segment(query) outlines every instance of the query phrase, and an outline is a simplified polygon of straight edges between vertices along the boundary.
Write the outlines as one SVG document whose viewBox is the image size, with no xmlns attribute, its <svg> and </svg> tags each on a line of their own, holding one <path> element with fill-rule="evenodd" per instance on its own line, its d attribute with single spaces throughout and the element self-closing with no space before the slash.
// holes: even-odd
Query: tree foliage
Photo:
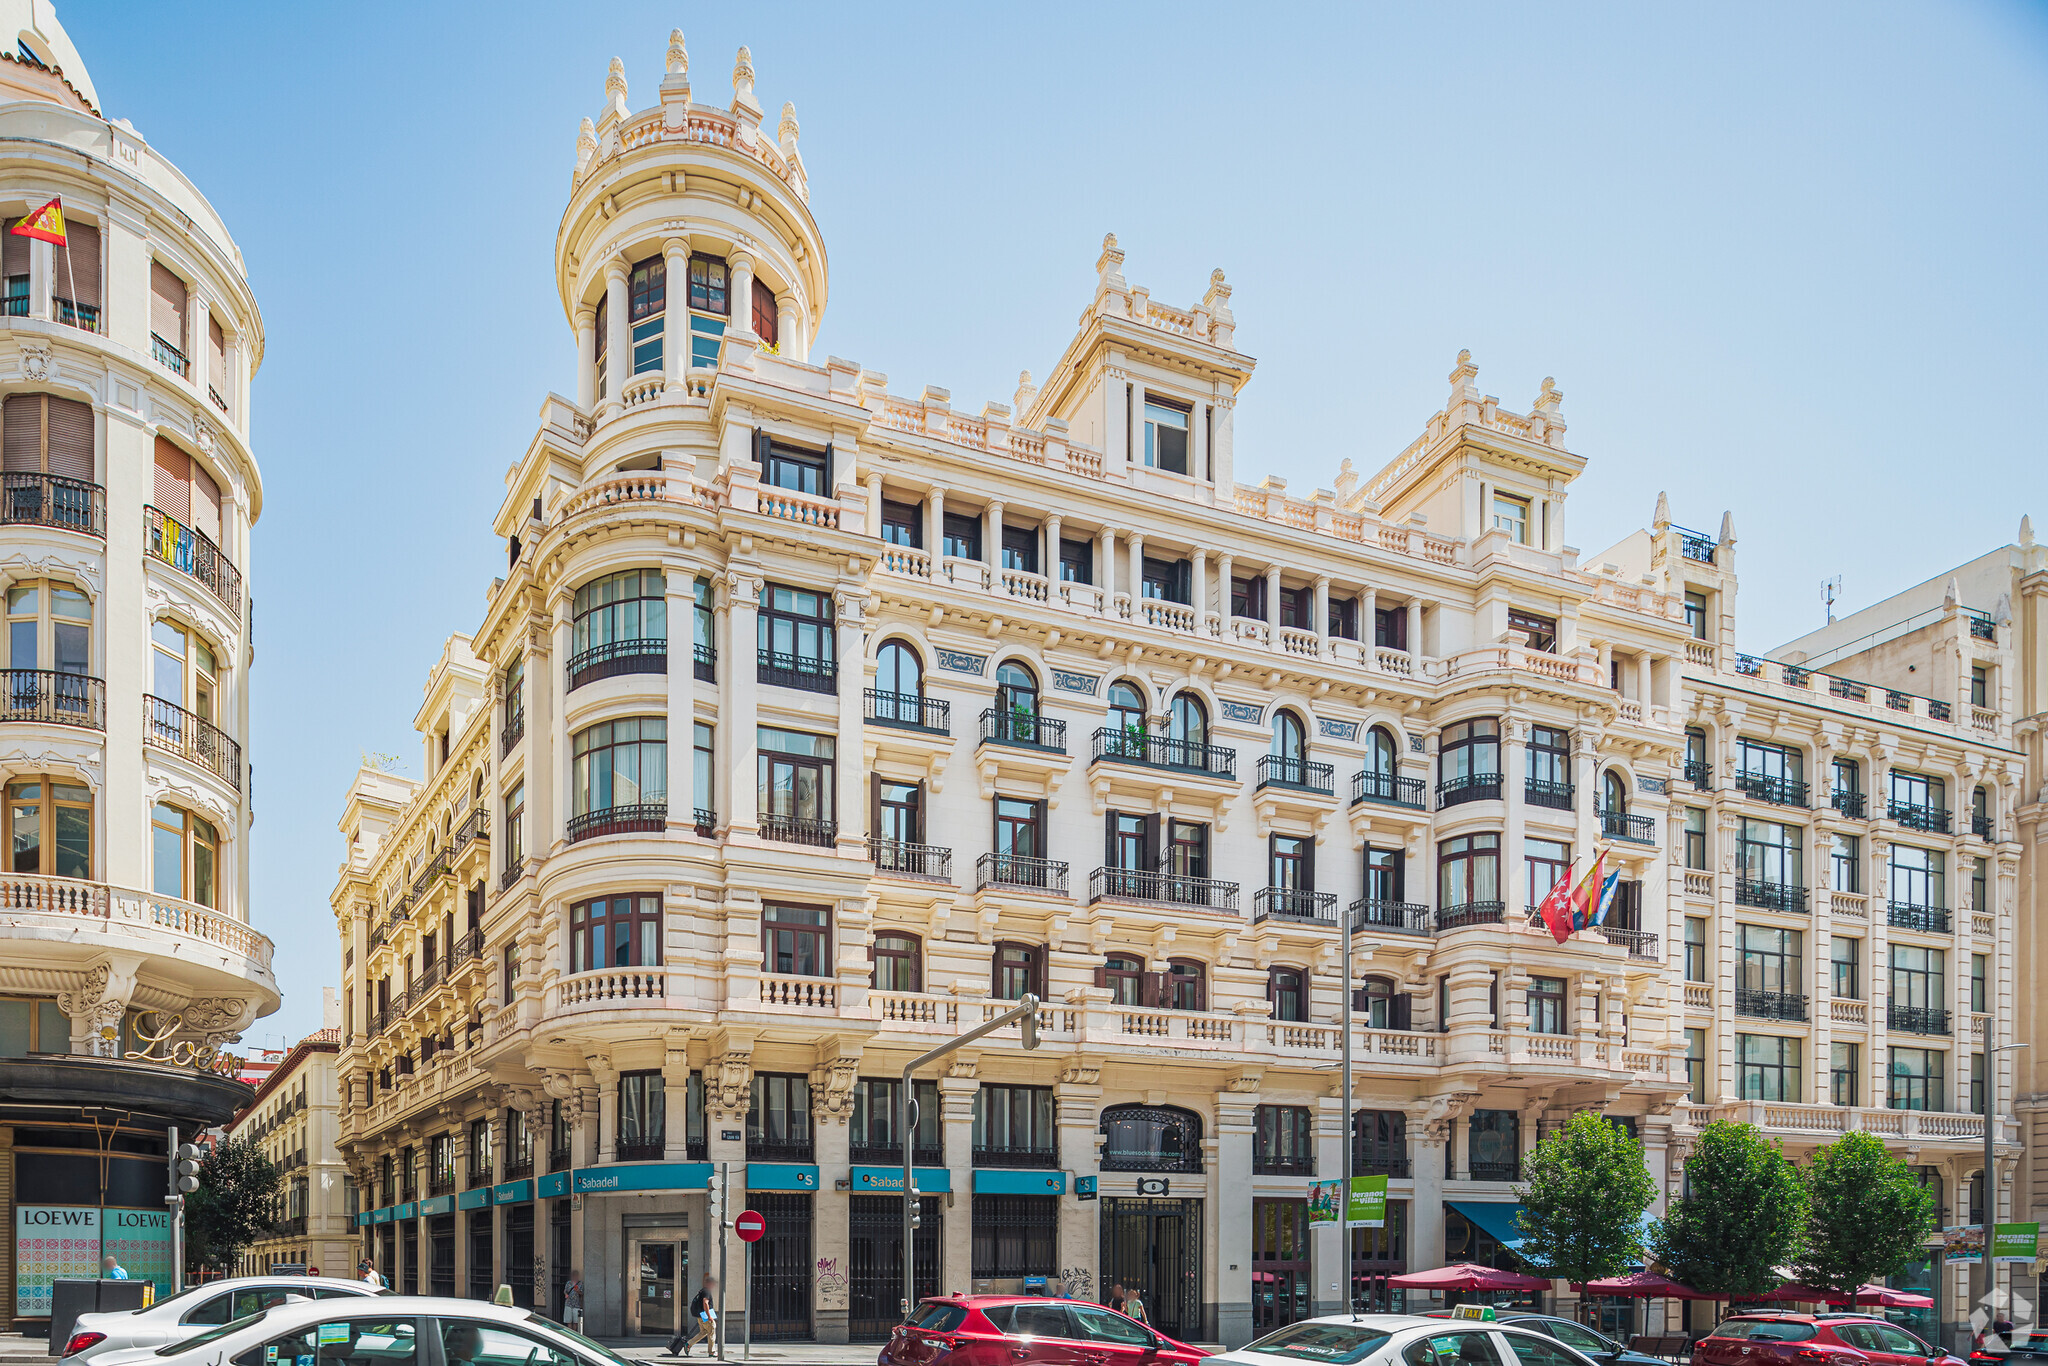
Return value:
<svg viewBox="0 0 2048 1366">
<path fill-rule="evenodd" d="M 1793 1262 L 1802 1250 L 1809 1200 L 1799 1173 L 1774 1140 L 1767 1140 L 1753 1125 L 1719 1120 L 1704 1127 L 1686 1164 L 1686 1189 L 1651 1235 L 1651 1253 L 1677 1280 L 1723 1298 L 1762 1294 L 1780 1284 L 1776 1268 Z"/>
<path fill-rule="evenodd" d="M 253 1141 L 246 1139 L 228 1139 L 216 1145 L 201 1161 L 198 1188 L 186 1199 L 187 1266 L 227 1266 L 255 1241 L 272 1233 L 282 1174 Z"/>
<path fill-rule="evenodd" d="M 1559 1131 L 1538 1143 L 1523 1165 L 1527 1180 L 1517 1193 L 1525 1208 L 1520 1218 L 1525 1239 L 1516 1252 L 1525 1260 L 1575 1284 L 1620 1274 L 1642 1259 L 1642 1216 L 1656 1198 L 1656 1183 L 1645 1165 L 1640 1144 L 1632 1134 L 1594 1111 L 1580 1111 Z"/>
<path fill-rule="evenodd" d="M 1804 1174 L 1809 1206 L 1804 1251 L 1793 1264 L 1803 1284 L 1850 1294 L 1867 1283 L 1900 1273 L 1921 1251 L 1921 1245 L 1935 1224 L 1933 1196 L 1876 1135 L 1853 1130 L 1815 1152 Z"/>
</svg>

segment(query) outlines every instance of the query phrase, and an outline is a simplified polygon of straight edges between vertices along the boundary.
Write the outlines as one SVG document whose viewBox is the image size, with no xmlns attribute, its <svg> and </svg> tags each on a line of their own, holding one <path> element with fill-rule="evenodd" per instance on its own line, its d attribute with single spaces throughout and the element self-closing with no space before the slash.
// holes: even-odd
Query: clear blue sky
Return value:
<svg viewBox="0 0 2048 1366">
<path fill-rule="evenodd" d="M 269 332 L 253 395 L 267 501 L 257 540 L 255 923 L 275 939 L 286 1005 L 246 1040 L 272 1043 L 318 1026 L 318 987 L 339 981 L 331 912 L 341 798 L 362 750 L 399 751 L 419 771 L 411 718 L 442 638 L 474 627 L 502 553 L 488 526 L 545 391 L 574 392 L 571 343 L 550 270 L 579 118 L 599 110 L 607 60 L 624 57 L 636 110 L 655 102 L 669 28 L 686 29 L 698 99 L 727 103 L 735 48 L 750 44 L 766 109 L 795 100 L 833 285 L 817 348 L 887 373 L 901 394 L 938 383 L 964 408 L 1010 397 L 1019 368 L 1047 371 L 1088 298 L 1101 233 L 1119 234 L 1130 280 L 1185 306 L 1220 264 L 1234 286 L 1239 345 L 1261 362 L 1237 421 L 1238 477 L 1327 487 L 1344 456 L 1369 473 L 1403 447 L 1442 400 L 1457 349 L 1472 348 L 1484 390 L 1525 411 L 1547 374 L 1563 387 L 1569 444 L 1592 461 L 1569 502 L 1568 539 L 1592 555 L 1647 521 L 1662 487 L 1679 521 L 1711 531 L 1733 506 L 1741 542 L 1740 642 L 1760 650 L 1820 623 L 1819 581 L 1840 573 L 1852 609 L 2012 538 L 2022 510 L 2046 514 L 2041 438 L 2048 117 L 2048 11 L 2010 3 L 1727 5 L 989 6 L 123 3 L 60 0 L 110 117 L 128 117 L 214 200 L 244 249 Z"/>
</svg>

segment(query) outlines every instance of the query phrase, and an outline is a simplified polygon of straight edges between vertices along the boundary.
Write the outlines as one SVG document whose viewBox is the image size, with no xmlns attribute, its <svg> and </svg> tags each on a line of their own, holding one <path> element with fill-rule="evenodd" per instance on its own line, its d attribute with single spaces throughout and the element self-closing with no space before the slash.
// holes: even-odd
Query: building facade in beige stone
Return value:
<svg viewBox="0 0 2048 1366">
<path fill-rule="evenodd" d="M 423 777 L 360 773 L 340 820 L 348 849 L 333 896 L 344 966 L 343 1153 L 364 1188 L 363 1245 L 400 1289 L 514 1294 L 553 1311 L 574 1272 L 595 1332 L 662 1335 L 717 1253 L 709 1181 L 769 1216 L 751 1278 L 727 1276 L 728 1316 L 763 1337 L 878 1338 L 897 1316 L 894 1081 L 909 1058 L 1034 991 L 1049 1002 L 1038 1051 L 997 1035 L 918 1083 L 919 1291 L 1137 1284 L 1165 1332 L 1227 1343 L 1358 1296 L 1386 1304 L 1389 1273 L 1511 1255 L 1513 1186 L 1528 1147 L 1576 1109 L 1598 1108 L 1639 1133 L 1662 1195 L 1676 1189 L 1689 1136 L 1717 1115 L 1752 1117 L 1799 1146 L 1855 1124 L 1889 1133 L 1940 1168 L 1982 1134 L 1948 1082 L 1925 1112 L 1899 1113 L 1869 1086 L 1835 1105 L 1819 1063 L 1848 1028 L 1827 998 L 1828 854 L 1832 806 L 1787 783 L 1853 748 L 2004 783 L 2009 722 L 1782 691 L 1735 649 L 1735 538 L 1680 529 L 1666 516 L 1590 560 L 1568 543 L 1567 498 L 1582 471 L 1550 380 L 1522 412 L 1483 392 L 1461 353 L 1443 406 L 1390 462 L 1333 449 L 1330 489 L 1242 481 L 1232 414 L 1253 373 L 1221 270 L 1187 307 L 1154 300 L 1107 237 L 1077 332 L 1044 379 L 970 413 L 935 386 L 910 399 L 859 363 L 812 355 L 827 279 L 791 107 L 769 132 L 742 48 L 727 103 L 697 104 L 677 34 L 657 107 L 631 113 L 618 63 L 581 134 L 555 261 L 565 318 L 579 340 L 576 398 L 549 395 L 495 520 L 508 563 L 472 633 L 450 638 L 417 712 Z M 1382 1231 L 1307 1227 L 1307 1182 L 1338 1176 L 1349 1141 L 1360 1172 L 1388 1176 L 1392 1215 Z M 1529 920 L 1554 878 L 1583 873 L 1600 850 L 1620 881 L 1607 923 L 1557 942 Z M 1341 1113 L 1339 1017 L 1353 1000 L 1354 1116 Z M 1751 820 L 1778 826 L 1776 863 L 1753 851 Z M 1974 922 L 1912 940 L 1960 953 Z M 1887 1036 L 1865 1003 L 1857 1037 L 1875 1052 Z"/>
<path fill-rule="evenodd" d="M 244 1251 L 233 1270 L 242 1275 L 267 1274 L 282 1268 L 306 1268 L 327 1276 L 352 1277 L 358 1257 L 354 1221 L 359 1209 L 357 1186 L 337 1150 L 340 1086 L 335 1066 L 340 1040 L 339 1027 L 327 1027 L 294 1044 L 259 1087 L 251 1103 L 228 1128 L 229 1137 L 254 1142 L 281 1173 L 274 1232 Z"/>
</svg>

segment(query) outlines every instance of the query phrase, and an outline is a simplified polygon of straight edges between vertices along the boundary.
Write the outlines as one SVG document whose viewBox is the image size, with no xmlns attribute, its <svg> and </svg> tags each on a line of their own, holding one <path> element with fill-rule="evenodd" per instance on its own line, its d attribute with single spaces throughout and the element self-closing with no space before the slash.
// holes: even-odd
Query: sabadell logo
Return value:
<svg viewBox="0 0 2048 1366">
<path fill-rule="evenodd" d="M 599 1177 L 586 1177 L 580 1183 L 582 1190 L 587 1191 L 618 1188 L 620 1178 L 616 1175 Z"/>
</svg>

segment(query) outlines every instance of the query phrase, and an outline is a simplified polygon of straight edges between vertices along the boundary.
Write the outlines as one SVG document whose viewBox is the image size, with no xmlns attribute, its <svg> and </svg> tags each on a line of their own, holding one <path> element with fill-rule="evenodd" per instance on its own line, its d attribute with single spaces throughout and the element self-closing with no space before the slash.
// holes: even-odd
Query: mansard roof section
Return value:
<svg viewBox="0 0 2048 1366">
<path fill-rule="evenodd" d="M 1547 377 L 1529 413 L 1520 416 L 1504 408 L 1496 396 L 1482 394 L 1476 383 L 1478 369 L 1468 350 L 1461 350 L 1449 378 L 1450 393 L 1443 409 L 1431 416 L 1422 434 L 1362 487 L 1348 467 L 1339 475 L 1338 492 L 1344 507 L 1374 511 L 1395 522 L 1423 509 L 1455 463 L 1504 472 L 1509 485 L 1527 492 L 1550 491 L 1562 502 L 1563 490 L 1583 469 L 1587 461 L 1564 446 L 1565 423 L 1561 414 L 1563 392 Z M 1462 533 L 1474 537 L 1485 528 L 1473 526 Z"/>
<path fill-rule="evenodd" d="M 1092 301 L 1079 317 L 1076 334 L 1041 388 L 1033 383 L 1028 370 L 1021 377 L 1015 405 L 1022 425 L 1040 429 L 1051 418 L 1085 431 L 1082 411 L 1099 391 L 1106 371 L 1113 369 L 1112 352 L 1122 357 L 1125 364 L 1151 371 L 1155 377 L 1187 384 L 1203 393 L 1232 399 L 1249 379 L 1257 361 L 1235 348 L 1231 290 L 1220 268 L 1212 271 L 1207 291 L 1200 301 L 1187 310 L 1154 300 L 1148 287 L 1130 285 L 1121 271 L 1125 256 L 1113 234 L 1106 234 L 1096 266 L 1098 281 Z"/>
</svg>

